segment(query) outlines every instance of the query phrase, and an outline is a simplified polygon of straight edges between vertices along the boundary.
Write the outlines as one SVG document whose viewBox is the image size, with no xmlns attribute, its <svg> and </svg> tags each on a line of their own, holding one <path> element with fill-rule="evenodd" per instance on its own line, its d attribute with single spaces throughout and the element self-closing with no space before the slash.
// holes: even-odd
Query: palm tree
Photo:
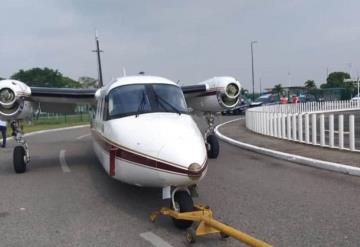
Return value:
<svg viewBox="0 0 360 247">
<path fill-rule="evenodd" d="M 284 90 L 281 84 L 277 84 L 277 86 L 276 84 L 272 90 L 273 93 L 278 95 L 280 97 Z"/>
<path fill-rule="evenodd" d="M 305 84 L 305 88 L 309 90 L 312 90 L 317 88 L 315 82 L 312 80 L 308 80 L 303 84 Z"/>
</svg>

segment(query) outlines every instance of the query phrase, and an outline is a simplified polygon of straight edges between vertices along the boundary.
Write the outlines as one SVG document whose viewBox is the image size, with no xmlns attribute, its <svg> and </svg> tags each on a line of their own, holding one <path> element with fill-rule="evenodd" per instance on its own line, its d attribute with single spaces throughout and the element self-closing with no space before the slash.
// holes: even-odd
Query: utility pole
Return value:
<svg viewBox="0 0 360 247">
<path fill-rule="evenodd" d="M 359 106 L 360 102 L 360 98 L 359 85 L 360 85 L 359 82 L 359 76 L 357 76 L 357 96 L 358 100 L 357 101 Z"/>
<path fill-rule="evenodd" d="M 260 96 L 262 93 L 262 80 L 260 76 L 259 81 L 260 86 L 259 84 L 260 88 Z"/>
<path fill-rule="evenodd" d="M 253 102 L 255 99 L 254 88 L 255 88 L 254 83 L 254 64 L 253 49 L 253 44 L 257 43 L 257 41 L 251 41 L 251 54 L 252 70 L 252 98 Z"/>
<path fill-rule="evenodd" d="M 98 69 L 99 83 L 99 87 L 103 87 L 104 84 L 103 83 L 102 71 L 101 60 L 100 53 L 104 51 L 100 50 L 99 42 L 97 32 L 96 30 L 95 36 L 96 46 L 96 50 L 91 51 L 97 53 Z"/>
</svg>

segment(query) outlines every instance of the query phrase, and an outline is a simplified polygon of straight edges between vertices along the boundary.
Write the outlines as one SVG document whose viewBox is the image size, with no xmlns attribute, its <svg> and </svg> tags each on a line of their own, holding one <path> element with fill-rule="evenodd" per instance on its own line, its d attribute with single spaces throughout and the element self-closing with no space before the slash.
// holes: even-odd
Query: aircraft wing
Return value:
<svg viewBox="0 0 360 247">
<path fill-rule="evenodd" d="M 219 112 L 225 109 L 229 109 L 233 108 L 238 104 L 239 100 L 241 85 L 235 78 L 231 77 L 215 77 L 199 83 L 189 85 L 185 85 L 181 87 L 186 99 L 187 105 L 196 111 L 207 112 Z"/>
<path fill-rule="evenodd" d="M 95 104 L 95 95 L 96 89 L 81 89 L 59 88 L 48 88 L 34 87 L 30 87 L 31 91 L 31 96 L 29 97 L 29 101 L 37 103 L 43 112 L 68 113 L 73 113 L 77 105 L 81 104 L 85 104 L 90 105 Z"/>
<path fill-rule="evenodd" d="M 37 102 L 44 102 L 67 103 L 95 103 L 95 95 L 96 89 L 86 89 L 54 88 L 32 87 L 30 87 L 31 93 L 30 99 Z"/>
<path fill-rule="evenodd" d="M 91 105 L 95 104 L 95 95 L 96 89 L 81 89 L 59 88 L 51 88 L 29 87 L 25 84 L 19 81 L 13 80 L 2 80 L 0 83 L 0 118 L 5 119 L 20 119 L 29 118 L 32 116 L 33 112 L 40 108 L 42 111 L 58 113 L 73 113 L 78 104 L 85 105 L 83 104 Z"/>
</svg>

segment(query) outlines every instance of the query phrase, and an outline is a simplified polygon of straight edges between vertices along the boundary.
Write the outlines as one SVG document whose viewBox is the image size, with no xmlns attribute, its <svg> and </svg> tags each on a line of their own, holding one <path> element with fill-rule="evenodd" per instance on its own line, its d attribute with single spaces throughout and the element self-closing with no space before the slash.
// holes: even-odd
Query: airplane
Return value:
<svg viewBox="0 0 360 247">
<path fill-rule="evenodd" d="M 109 176 L 122 182 L 138 186 L 155 187 L 162 188 L 163 199 L 170 199 L 171 207 L 180 212 L 192 211 L 194 204 L 191 196 L 196 194 L 196 186 L 206 174 L 208 168 L 207 163 L 207 158 L 217 158 L 219 151 L 219 143 L 214 133 L 214 118 L 216 113 L 226 109 L 230 109 L 238 104 L 241 85 L 234 77 L 214 77 L 199 83 L 181 86 L 170 80 L 161 77 L 141 75 L 119 77 L 99 89 L 82 89 L 30 87 L 20 81 L 9 79 L 0 81 L 0 119 L 10 121 L 16 145 L 13 151 L 13 165 L 16 173 L 24 173 L 30 162 L 30 150 L 22 132 L 22 120 L 31 118 L 36 111 L 40 109 L 45 112 L 59 112 L 63 113 L 72 111 L 77 104 L 88 104 L 91 108 L 91 117 L 90 126 L 93 143 L 93 149 L 98 159 Z M 190 113 L 204 114 L 208 127 L 203 136 Z M 174 223 L 178 228 L 185 229 L 191 226 L 192 221 L 178 220 L 174 219 Z"/>
<path fill-rule="evenodd" d="M 44 88 L 27 86 L 24 82 L 12 79 L 0 80 L 0 119 L 10 121 L 13 134 L 16 144 L 13 151 L 13 165 L 16 173 L 25 173 L 30 162 L 30 153 L 28 144 L 23 135 L 22 128 L 22 120 L 31 119 L 36 111 L 63 113 L 72 113 L 78 104 L 85 104 L 90 106 L 90 127 L 93 143 L 93 149 L 98 159 L 109 176 L 119 181 L 138 186 L 162 188 L 162 199 L 170 199 L 170 207 L 179 212 L 188 212 L 193 210 L 194 206 L 192 197 L 197 195 L 196 186 L 207 173 L 207 158 L 215 159 L 219 155 L 219 142 L 214 133 L 214 122 L 216 113 L 235 107 L 239 101 L 241 85 L 234 77 L 223 76 L 211 78 L 201 82 L 180 86 L 176 83 L 163 77 L 145 75 L 143 71 L 133 76 L 125 76 L 112 80 L 109 84 L 103 85 L 100 55 L 99 41 L 96 33 L 95 39 L 99 73 L 99 89 Z M 208 127 L 203 136 L 200 131 L 191 114 L 203 114 L 207 122 Z M 180 220 L 173 219 L 175 226 L 182 229 L 186 229 L 192 225 L 192 221 Z"/>
</svg>

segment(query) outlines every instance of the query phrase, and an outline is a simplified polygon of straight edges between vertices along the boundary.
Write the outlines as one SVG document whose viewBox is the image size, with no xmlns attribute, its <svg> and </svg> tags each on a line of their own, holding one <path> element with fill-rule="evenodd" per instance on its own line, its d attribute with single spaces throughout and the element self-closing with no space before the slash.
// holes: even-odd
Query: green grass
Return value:
<svg viewBox="0 0 360 247">
<path fill-rule="evenodd" d="M 76 126 L 81 125 L 88 124 L 90 120 L 88 114 L 84 114 L 80 115 L 76 115 L 60 116 L 41 117 L 38 119 L 33 119 L 32 123 L 24 121 L 23 124 L 23 130 L 25 134 L 28 133 L 36 131 L 53 129 L 60 128 Z M 12 131 L 9 125 L 8 124 L 7 132 L 7 136 L 10 137 Z"/>
</svg>

